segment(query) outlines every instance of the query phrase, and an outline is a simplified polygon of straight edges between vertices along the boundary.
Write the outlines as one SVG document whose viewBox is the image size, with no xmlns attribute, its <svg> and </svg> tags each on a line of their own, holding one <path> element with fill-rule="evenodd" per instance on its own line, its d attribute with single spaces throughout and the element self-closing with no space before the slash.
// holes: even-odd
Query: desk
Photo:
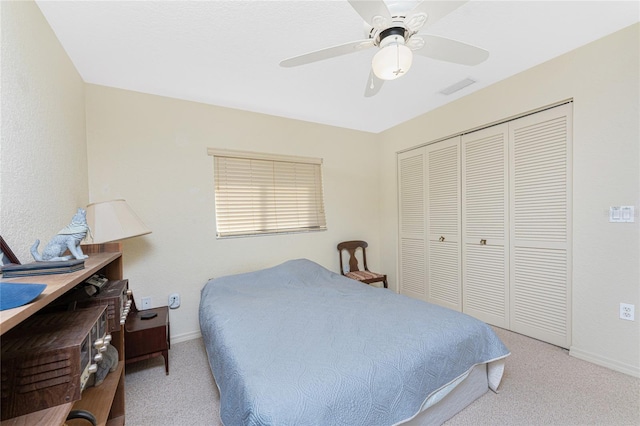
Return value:
<svg viewBox="0 0 640 426">
<path fill-rule="evenodd" d="M 125 358 L 126 364 L 159 356 L 164 356 L 166 374 L 169 375 L 169 368 L 168 351 L 170 348 L 170 325 L 169 321 L 168 306 L 150 309 L 142 311 L 132 310 L 128 316 L 125 325 Z M 149 319 L 142 319 L 141 314 L 156 313 L 156 317 Z"/>
</svg>

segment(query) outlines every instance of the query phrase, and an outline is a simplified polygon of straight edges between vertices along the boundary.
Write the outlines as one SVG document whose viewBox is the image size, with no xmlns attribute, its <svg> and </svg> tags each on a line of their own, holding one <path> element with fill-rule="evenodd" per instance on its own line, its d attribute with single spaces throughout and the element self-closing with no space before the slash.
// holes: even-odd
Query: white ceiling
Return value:
<svg viewBox="0 0 640 426">
<path fill-rule="evenodd" d="M 237 1 L 37 1 L 38 5 L 84 80 L 90 83 L 377 133 L 639 21 L 640 2 L 634 1 L 470 1 L 421 32 L 448 37 L 490 50 L 490 59 L 474 67 L 445 63 L 417 55 L 407 76 L 386 83 L 375 97 L 363 97 L 372 58 L 376 51 L 372 49 L 294 68 L 279 67 L 280 60 L 315 50 L 365 38 L 363 21 L 347 1 Z M 478 82 L 448 97 L 439 91 L 465 78 L 473 78 Z M 411 10 L 417 1 L 402 1 L 402 7 Z"/>
</svg>

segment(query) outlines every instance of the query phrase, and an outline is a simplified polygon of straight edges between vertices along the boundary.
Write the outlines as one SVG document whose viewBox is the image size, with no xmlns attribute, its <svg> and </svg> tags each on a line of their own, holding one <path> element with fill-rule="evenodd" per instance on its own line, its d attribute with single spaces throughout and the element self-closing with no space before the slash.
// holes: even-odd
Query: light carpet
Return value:
<svg viewBox="0 0 640 426">
<path fill-rule="evenodd" d="M 511 352 L 506 362 L 505 374 L 498 395 L 490 391 L 444 424 L 448 426 L 479 425 L 558 425 L 567 426 L 600 425 L 605 426 L 640 425 L 640 380 L 569 356 L 567 350 L 495 327 L 497 333 Z M 173 345 L 169 353 L 170 363 L 170 375 L 166 376 L 162 356 L 126 366 L 126 424 L 133 426 L 222 426 L 219 415 L 219 394 L 210 370 L 202 338 Z"/>
</svg>

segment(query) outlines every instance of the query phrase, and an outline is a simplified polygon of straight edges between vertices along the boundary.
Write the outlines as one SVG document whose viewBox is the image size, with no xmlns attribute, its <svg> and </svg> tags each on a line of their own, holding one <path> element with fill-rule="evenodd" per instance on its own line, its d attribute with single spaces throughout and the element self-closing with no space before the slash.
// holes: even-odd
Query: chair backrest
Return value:
<svg viewBox="0 0 640 426">
<path fill-rule="evenodd" d="M 337 248 L 339 252 L 340 262 L 340 271 L 342 275 L 344 275 L 343 258 L 342 254 L 345 249 L 349 254 L 349 271 L 359 271 L 358 266 L 358 261 L 356 257 L 356 251 L 359 247 L 362 251 L 362 255 L 364 270 L 368 271 L 367 263 L 366 258 L 366 250 L 365 250 L 368 246 L 367 242 L 359 240 L 352 241 L 348 241 L 342 242 L 337 245 Z"/>
</svg>

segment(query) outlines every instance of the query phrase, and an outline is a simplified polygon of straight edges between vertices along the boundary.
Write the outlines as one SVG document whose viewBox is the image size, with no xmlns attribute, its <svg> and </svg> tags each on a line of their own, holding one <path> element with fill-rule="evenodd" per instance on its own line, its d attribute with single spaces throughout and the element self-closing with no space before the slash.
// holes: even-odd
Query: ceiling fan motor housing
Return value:
<svg viewBox="0 0 640 426">
<path fill-rule="evenodd" d="M 396 40 L 392 36 L 401 36 L 403 45 L 406 41 L 407 30 L 402 27 L 391 27 L 380 32 L 376 40 L 376 45 L 382 48 L 392 40 Z M 384 41 L 387 40 L 387 42 Z"/>
</svg>

